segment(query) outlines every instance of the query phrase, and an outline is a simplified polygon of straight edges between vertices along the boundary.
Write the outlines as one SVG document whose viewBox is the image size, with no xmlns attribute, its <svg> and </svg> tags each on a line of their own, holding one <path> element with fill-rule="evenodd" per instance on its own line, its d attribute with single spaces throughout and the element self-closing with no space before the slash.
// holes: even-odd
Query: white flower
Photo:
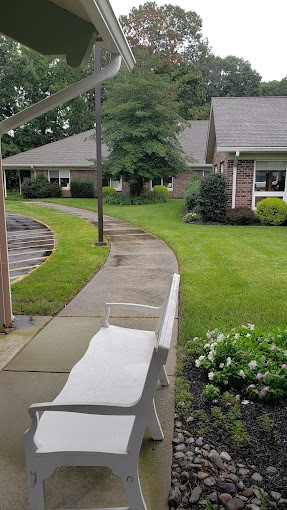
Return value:
<svg viewBox="0 0 287 510">
<path fill-rule="evenodd" d="M 251 402 L 248 400 L 243 400 L 242 399 L 241 404 L 246 405 L 247 405 Z"/>
<path fill-rule="evenodd" d="M 237 332 L 234 336 L 234 337 L 236 340 L 240 338 L 240 334 L 238 333 Z"/>
<path fill-rule="evenodd" d="M 229 356 L 226 361 L 226 366 L 228 367 L 232 362 L 231 358 Z"/>
<path fill-rule="evenodd" d="M 196 358 L 195 365 L 196 367 L 200 367 L 201 363 L 201 361 L 205 358 L 202 354 L 197 360 Z"/>
<path fill-rule="evenodd" d="M 210 351 L 207 357 L 208 357 L 208 358 L 212 363 L 214 360 L 214 352 L 212 351 Z"/>
<path fill-rule="evenodd" d="M 217 336 L 217 340 L 220 341 L 224 340 L 224 338 L 225 338 L 223 333 L 221 333 Z"/>
<path fill-rule="evenodd" d="M 228 380 L 225 380 L 223 381 L 224 385 L 228 385 Z"/>
<path fill-rule="evenodd" d="M 208 374 L 208 378 L 211 382 L 214 378 L 214 372 L 209 372 Z"/>
<path fill-rule="evenodd" d="M 240 377 L 245 378 L 246 377 L 244 371 L 242 370 L 241 369 L 239 373 Z"/>
<path fill-rule="evenodd" d="M 224 368 L 224 363 L 220 363 L 219 368 L 222 368 L 220 369 Z"/>
<path fill-rule="evenodd" d="M 204 349 L 209 349 L 210 347 L 209 343 L 207 343 L 204 345 Z"/>
<path fill-rule="evenodd" d="M 256 360 L 252 360 L 248 365 L 250 369 L 252 369 L 256 368 L 257 365 Z"/>
</svg>

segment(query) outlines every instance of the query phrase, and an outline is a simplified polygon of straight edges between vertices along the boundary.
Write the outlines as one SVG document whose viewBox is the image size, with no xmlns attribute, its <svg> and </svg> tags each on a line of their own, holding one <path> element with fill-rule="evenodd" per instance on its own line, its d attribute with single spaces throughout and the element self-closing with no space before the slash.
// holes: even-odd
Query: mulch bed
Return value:
<svg viewBox="0 0 287 510">
<path fill-rule="evenodd" d="M 211 408 L 219 408 L 226 417 L 233 406 L 229 403 L 223 402 L 221 398 L 213 401 L 207 401 L 202 397 L 203 386 L 209 382 L 203 370 L 195 367 L 193 363 L 187 363 L 184 370 L 183 375 L 190 383 L 190 388 L 194 397 L 190 419 L 185 420 L 178 409 L 178 417 L 184 424 L 185 429 L 191 433 L 193 437 L 203 437 L 204 442 L 211 444 L 219 451 L 227 451 L 236 463 L 243 464 L 249 467 L 256 466 L 256 471 L 263 474 L 268 466 L 276 467 L 278 471 L 276 475 L 270 478 L 264 488 L 267 492 L 274 491 L 280 492 L 283 498 L 287 498 L 287 405 L 274 405 L 259 403 L 242 404 L 243 397 L 239 402 L 240 415 L 239 419 L 249 437 L 249 443 L 241 446 L 235 445 L 231 434 L 224 421 L 216 418 Z M 241 440 L 240 431 L 237 435 L 237 439 Z"/>
</svg>

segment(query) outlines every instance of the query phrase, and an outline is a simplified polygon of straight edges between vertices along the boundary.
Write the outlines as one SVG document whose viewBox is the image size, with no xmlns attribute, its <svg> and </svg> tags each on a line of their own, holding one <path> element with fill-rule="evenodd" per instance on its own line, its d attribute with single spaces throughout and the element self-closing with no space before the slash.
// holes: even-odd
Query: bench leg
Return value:
<svg viewBox="0 0 287 510">
<path fill-rule="evenodd" d="M 129 471 L 129 474 L 125 476 L 121 476 L 126 494 L 129 506 L 129 510 L 148 510 L 144 500 L 139 479 L 138 468 L 134 469 L 136 470 Z"/>
<path fill-rule="evenodd" d="M 154 401 L 154 399 L 149 413 L 147 425 L 149 429 L 151 436 L 154 440 L 161 440 L 165 437 L 164 436 L 159 420 L 156 409 Z"/>
<path fill-rule="evenodd" d="M 169 384 L 169 379 L 168 379 L 166 371 L 165 366 L 162 366 L 159 377 L 160 384 L 163 386 L 168 386 Z"/>
<path fill-rule="evenodd" d="M 45 510 L 45 499 L 44 484 L 44 480 L 40 478 L 38 478 L 36 473 L 31 473 L 29 477 L 29 498 L 30 510 Z"/>
</svg>

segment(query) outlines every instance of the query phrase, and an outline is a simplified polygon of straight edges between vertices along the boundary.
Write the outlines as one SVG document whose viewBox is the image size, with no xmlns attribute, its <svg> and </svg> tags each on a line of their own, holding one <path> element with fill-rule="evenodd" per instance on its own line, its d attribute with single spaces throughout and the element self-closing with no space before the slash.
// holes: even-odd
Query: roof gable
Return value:
<svg viewBox="0 0 287 510">
<path fill-rule="evenodd" d="M 287 97 L 278 97 L 266 96 L 264 97 L 220 97 L 212 99 L 212 112 L 216 137 L 216 148 L 258 148 L 267 147 L 265 149 L 279 147 L 287 149 Z"/>
</svg>

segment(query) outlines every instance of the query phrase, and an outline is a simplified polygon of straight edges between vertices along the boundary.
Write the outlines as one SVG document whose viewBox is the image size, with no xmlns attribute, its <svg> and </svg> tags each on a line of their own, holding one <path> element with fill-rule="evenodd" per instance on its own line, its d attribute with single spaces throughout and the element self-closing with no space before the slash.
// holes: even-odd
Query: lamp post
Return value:
<svg viewBox="0 0 287 510">
<path fill-rule="evenodd" d="M 96 184 L 98 204 L 98 240 L 95 244 L 95 246 L 101 246 L 106 245 L 103 239 L 103 213 L 102 190 L 102 134 L 101 123 L 102 119 L 101 112 L 101 88 L 100 84 L 95 87 L 95 112 L 96 128 L 95 126 L 96 134 Z M 100 47 L 96 44 L 94 47 L 94 71 L 98 73 L 101 69 L 101 52 Z"/>
</svg>

